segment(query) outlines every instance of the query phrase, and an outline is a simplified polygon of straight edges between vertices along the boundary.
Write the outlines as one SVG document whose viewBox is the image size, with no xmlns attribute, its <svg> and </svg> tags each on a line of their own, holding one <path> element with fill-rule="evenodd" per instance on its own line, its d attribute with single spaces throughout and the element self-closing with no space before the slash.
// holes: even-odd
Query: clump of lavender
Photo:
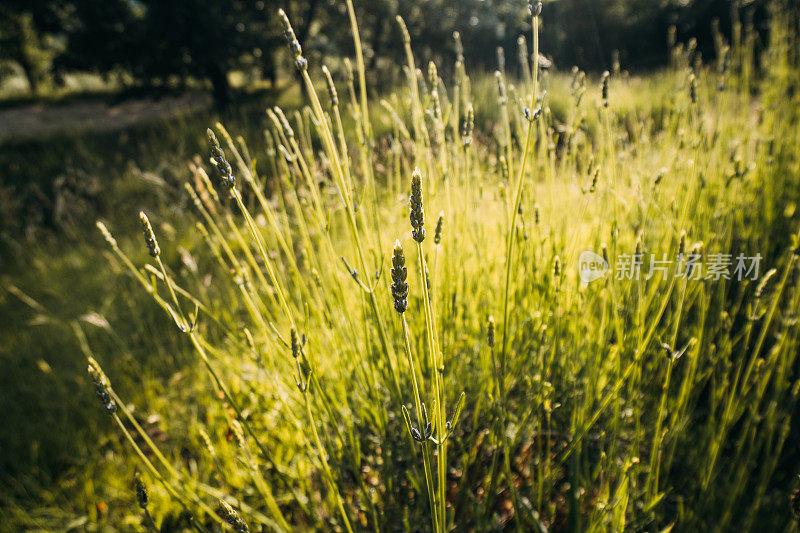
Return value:
<svg viewBox="0 0 800 533">
<path fill-rule="evenodd" d="M 114 249 L 118 248 L 118 244 L 116 240 L 105 225 L 104 223 L 98 220 L 96 223 L 96 227 L 100 230 L 104 238 L 109 245 Z"/>
<path fill-rule="evenodd" d="M 295 64 L 299 71 L 303 71 L 307 69 L 308 63 L 306 59 L 302 54 L 302 47 L 297 38 L 289 20 L 283 9 L 279 9 L 278 14 L 281 20 L 285 38 L 290 51 L 293 55 L 295 60 Z"/>
<path fill-rule="evenodd" d="M 233 189 L 236 180 L 232 173 L 231 166 L 227 160 L 213 131 L 209 128 L 207 131 L 207 138 L 210 149 L 212 161 L 219 176 L 219 180 L 218 187 L 227 190 Z"/>
<path fill-rule="evenodd" d="M 404 44 L 410 44 L 411 40 L 406 24 L 402 17 L 399 15 L 395 17 L 400 29 L 402 38 Z"/>
<path fill-rule="evenodd" d="M 405 259 L 403 249 L 399 240 L 396 240 L 393 251 L 392 262 L 392 267 L 390 271 L 392 279 L 391 290 L 394 301 L 394 307 L 397 312 L 402 314 L 406 311 L 408 303 L 408 285 L 406 281 L 407 275 L 407 269 L 405 266 Z"/>
<path fill-rule="evenodd" d="M 148 218 L 144 212 L 139 213 L 140 222 L 142 227 L 145 243 L 148 249 L 149 253 L 153 258 L 158 257 L 161 252 L 151 225 Z"/>
<path fill-rule="evenodd" d="M 474 111 L 473 106 L 470 102 L 467 106 L 465 117 L 462 124 L 462 140 L 464 148 L 468 148 L 472 143 L 472 137 L 474 129 Z"/>
<path fill-rule="evenodd" d="M 219 511 L 220 515 L 233 529 L 239 533 L 245 533 L 249 531 L 248 526 L 235 510 L 228 503 L 223 500 L 220 500 L 220 506 Z"/>
<path fill-rule="evenodd" d="M 295 133 L 283 111 L 280 107 L 276 106 L 273 109 L 273 110 L 279 121 L 282 130 L 287 139 L 291 139 L 295 137 Z"/>
<path fill-rule="evenodd" d="M 495 76 L 497 84 L 498 92 L 498 103 L 503 105 L 507 102 L 505 82 L 501 73 L 499 70 L 495 71 Z"/>
<path fill-rule="evenodd" d="M 524 35 L 519 35 L 517 41 L 517 49 L 518 59 L 519 63 L 527 68 L 529 58 L 526 39 Z"/>
<path fill-rule="evenodd" d="M 428 81 L 431 88 L 431 101 L 433 109 L 433 114 L 436 120 L 441 120 L 442 116 L 441 107 L 441 101 L 439 96 L 438 87 L 439 80 L 437 67 L 433 61 L 430 61 L 428 67 Z"/>
<path fill-rule="evenodd" d="M 199 431 L 199 435 L 205 447 L 212 459 L 217 460 L 217 455 L 216 450 L 213 444 L 209 435 L 204 429 L 200 428 Z"/>
<path fill-rule="evenodd" d="M 601 94 L 604 107 L 608 107 L 609 103 L 609 82 L 610 74 L 608 71 L 604 71 L 602 77 L 602 87 Z"/>
<path fill-rule="evenodd" d="M 416 167 L 412 175 L 411 192 L 409 199 L 410 217 L 410 221 L 413 229 L 411 234 L 416 242 L 422 243 L 425 237 L 424 220 L 423 197 L 421 187 L 421 171 Z"/>
<path fill-rule="evenodd" d="M 101 368 L 94 359 L 90 358 L 89 357 L 88 372 L 93 382 L 95 388 L 95 392 L 99 398 L 101 403 L 108 414 L 115 414 L 117 407 L 110 393 L 110 387 L 107 379 Z"/>
<path fill-rule="evenodd" d="M 505 71 L 505 54 L 504 49 L 501 45 L 496 48 L 497 63 L 499 71 Z"/>
<path fill-rule="evenodd" d="M 236 444 L 241 448 L 245 448 L 244 429 L 241 423 L 236 419 L 232 419 L 230 423 L 230 430 L 234 437 Z"/>
<path fill-rule="evenodd" d="M 461 36 L 459 31 L 454 31 L 452 35 L 454 41 L 454 45 L 456 56 L 456 62 L 463 64 L 465 59 L 463 54 L 464 50 L 462 41 Z"/>
<path fill-rule="evenodd" d="M 146 523 L 148 524 L 149 528 L 155 531 L 159 530 L 148 509 L 149 499 L 147 488 L 144 483 L 139 472 L 136 472 L 134 478 L 134 484 L 137 502 L 140 507 L 143 511 Z"/>
<path fill-rule="evenodd" d="M 134 484 L 136 493 L 137 503 L 142 509 L 146 509 L 149 503 L 149 498 L 146 486 L 145 486 L 143 480 L 142 482 L 141 474 L 137 472 L 134 477 Z"/>
<path fill-rule="evenodd" d="M 290 342 L 291 352 L 294 359 L 298 359 L 301 354 L 301 344 L 295 327 L 292 327 L 290 331 Z"/>
<path fill-rule="evenodd" d="M 441 211 L 439 215 L 435 229 L 434 242 L 436 245 L 440 244 L 441 240 L 443 227 L 444 211 Z"/>
<path fill-rule="evenodd" d="M 322 70 L 325 76 L 327 86 L 331 103 L 334 107 L 338 105 L 339 101 L 338 93 L 334 83 L 330 72 L 327 66 L 323 65 Z"/>
</svg>

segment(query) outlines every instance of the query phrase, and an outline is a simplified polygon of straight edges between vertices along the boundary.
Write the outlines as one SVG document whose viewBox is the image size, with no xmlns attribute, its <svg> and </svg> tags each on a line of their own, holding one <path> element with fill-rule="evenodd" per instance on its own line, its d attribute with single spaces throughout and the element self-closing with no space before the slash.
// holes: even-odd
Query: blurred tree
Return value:
<svg viewBox="0 0 800 533">
<path fill-rule="evenodd" d="M 666 63 L 669 58 L 667 36 L 670 26 L 676 26 L 680 40 L 697 35 L 701 51 L 708 60 L 713 56 L 712 20 L 719 19 L 723 33 L 730 35 L 732 12 L 739 12 L 744 20 L 750 13 L 757 25 L 771 0 L 552 0 L 545 2 L 540 35 L 541 51 L 563 69 L 576 65 L 589 70 L 611 69 L 616 50 L 624 68 L 652 68 Z M 425 0 L 413 1 L 391 0 L 370 0 L 368 7 L 363 1 L 356 9 L 369 66 L 391 68 L 404 63 L 400 37 L 394 17 L 399 14 L 404 18 L 412 38 L 412 45 L 420 61 L 434 59 L 445 72 L 451 66 L 454 50 L 453 31 L 460 31 L 464 46 L 464 54 L 470 64 L 490 68 L 496 68 L 496 46 L 504 47 L 509 68 L 514 69 L 516 64 L 518 35 L 524 35 L 530 40 L 530 23 L 525 11 L 527 0 Z M 345 18 L 325 26 L 325 39 L 334 39 L 336 47 L 329 52 L 352 54 L 352 40 Z"/>
<path fill-rule="evenodd" d="M 164 80 L 174 75 L 184 78 L 193 77 L 207 80 L 211 83 L 214 99 L 218 106 L 223 107 L 230 103 L 231 93 L 228 72 L 241 65 L 246 56 L 252 56 L 268 32 L 263 2 L 231 0 L 227 1 L 211 0 L 185 0 L 181 2 L 165 2 L 161 0 L 141 0 L 144 11 L 144 29 L 141 41 L 137 73 L 142 76 Z"/>
<path fill-rule="evenodd" d="M 233 70 L 256 67 L 266 76 L 274 80 L 277 74 L 272 52 L 283 43 L 282 33 L 276 19 L 277 7 L 262 0 L 184 0 L 180 2 L 167 2 L 160 0 L 83 0 L 73 3 L 64 25 L 68 43 L 67 52 L 59 59 L 59 67 L 95 71 L 106 73 L 118 69 L 128 73 L 139 83 L 165 86 L 172 80 L 184 81 L 190 79 L 206 80 L 210 83 L 216 104 L 224 108 L 231 100 L 229 73 Z M 296 14 L 295 20 L 298 36 L 303 39 L 307 38 L 316 15 L 320 12 L 321 0 L 286 1 L 284 6 L 290 14 Z"/>
<path fill-rule="evenodd" d="M 97 72 L 105 77 L 116 71 L 141 72 L 140 66 L 144 50 L 142 46 L 144 31 L 143 9 L 140 3 L 129 0 L 82 0 L 80 1 L 63 3 L 59 12 L 61 28 L 67 43 L 65 51 L 56 59 L 54 67 L 58 74 L 71 71 Z"/>
<path fill-rule="evenodd" d="M 560 0 L 548 5 L 548 16 L 544 17 L 542 32 L 542 41 L 545 53 L 553 55 L 562 67 L 577 65 L 584 69 L 604 70 L 611 67 L 613 51 L 619 50 L 622 62 L 629 65 L 633 63 L 646 66 L 650 63 L 664 62 L 667 56 L 666 47 L 667 23 L 665 9 L 669 2 L 655 2 L 647 0 Z"/>
<path fill-rule="evenodd" d="M 0 4 L 0 59 L 19 63 L 34 90 L 47 78 L 56 43 L 65 48 L 53 64 L 55 73 L 90 70 L 104 75 L 118 73 L 144 87 L 166 86 L 198 79 L 210 83 L 216 103 L 223 107 L 231 100 L 230 71 L 258 72 L 273 81 L 278 77 L 280 65 L 289 65 L 276 12 L 279 6 L 285 9 L 310 60 L 353 55 L 353 43 L 344 1 L 340 0 L 3 0 Z M 541 51 L 563 69 L 575 64 L 585 69 L 601 70 L 612 67 L 612 55 L 617 49 L 623 68 L 651 68 L 668 62 L 667 37 L 669 26 L 676 25 L 679 39 L 698 36 L 698 48 L 707 60 L 713 55 L 712 20 L 718 17 L 723 33 L 730 35 L 732 11 L 740 12 L 744 21 L 753 20 L 756 25 L 770 0 L 551 0 L 545 3 L 541 33 Z M 517 37 L 531 31 L 524 0 L 356 0 L 356 14 L 372 85 L 396 75 L 404 61 L 395 16 L 400 14 L 407 24 L 420 67 L 434 59 L 444 74 L 452 69 L 454 56 L 453 31 L 460 31 L 468 66 L 496 68 L 496 46 L 504 46 L 512 73 L 517 55 Z M 751 19 L 745 13 L 757 13 Z"/>
<path fill-rule="evenodd" d="M 48 82 L 50 65 L 56 52 L 55 44 L 46 29 L 54 27 L 50 2 L 38 0 L 7 0 L 0 4 L 0 58 L 16 63 L 20 66 L 32 93 L 38 93 L 42 84 Z"/>
<path fill-rule="evenodd" d="M 514 40 L 525 25 L 526 2 L 510 2 L 499 0 L 462 0 L 455 2 L 448 0 L 426 0 L 422 2 L 387 0 L 370 1 L 369 9 L 356 10 L 362 39 L 366 48 L 365 54 L 369 61 L 368 67 L 375 68 L 380 58 L 390 59 L 389 65 L 404 64 L 400 35 L 395 18 L 398 14 L 404 19 L 412 39 L 412 45 L 419 60 L 433 60 L 445 71 L 451 66 L 454 52 L 453 31 L 459 31 L 462 35 L 465 57 L 477 64 L 491 64 L 496 56 L 496 46 L 508 40 Z M 343 53 L 352 54 L 352 39 L 347 24 L 341 24 L 342 35 L 336 37 Z"/>
</svg>

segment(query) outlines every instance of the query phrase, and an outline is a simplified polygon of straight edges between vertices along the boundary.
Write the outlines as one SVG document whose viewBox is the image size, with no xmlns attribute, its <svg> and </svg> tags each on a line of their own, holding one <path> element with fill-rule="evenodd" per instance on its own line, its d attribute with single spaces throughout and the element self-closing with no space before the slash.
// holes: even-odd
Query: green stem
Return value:
<svg viewBox="0 0 800 533">
<path fill-rule="evenodd" d="M 430 363 L 432 367 L 434 394 L 437 404 L 436 413 L 437 417 L 436 424 L 438 459 L 437 463 L 439 496 L 439 518 L 441 530 L 446 531 L 446 495 L 447 439 L 444 438 L 446 421 L 445 404 L 445 397 L 442 384 L 444 367 L 444 363 L 441 357 L 437 358 L 437 343 L 434 331 L 434 319 L 428 287 L 428 280 L 426 264 L 421 242 L 417 242 L 417 248 L 425 314 L 427 341 L 429 351 Z"/>
<path fill-rule="evenodd" d="M 511 280 L 513 243 L 516 235 L 516 219 L 523 189 L 527 161 L 533 134 L 533 121 L 529 121 L 528 125 L 524 150 L 516 187 L 515 197 L 510 216 L 506 249 L 506 266 L 503 305 L 503 330 L 500 363 L 499 388 L 502 399 L 504 395 L 506 364 L 507 355 L 506 350 L 509 326 L 508 320 L 509 294 Z M 516 516 L 522 516 L 520 507 L 510 470 L 510 460 L 509 456 L 511 452 L 506 431 L 506 418 L 503 414 L 502 430 L 505 453 L 504 467 L 506 471 L 507 482 L 513 497 L 513 504 Z M 532 87 L 530 112 L 534 113 L 536 98 L 538 71 L 538 16 L 533 16 L 534 60 L 534 69 Z"/>
<path fill-rule="evenodd" d="M 321 443 L 316 426 L 316 423 L 312 413 L 307 389 L 303 394 L 306 411 L 312 430 L 313 436 L 322 465 L 324 474 L 331 490 L 336 500 L 337 507 L 340 513 L 346 529 L 349 533 L 354 533 L 346 513 L 341 495 L 330 470 L 325 451 Z"/>
<path fill-rule="evenodd" d="M 402 323 L 404 335 L 405 346 L 412 378 L 415 405 L 418 423 L 422 426 L 424 418 L 423 414 L 421 397 L 411 350 L 409 329 L 406 321 L 405 314 L 401 314 Z M 438 514 L 433 483 L 433 477 L 427 441 L 422 443 L 423 457 L 423 465 L 425 473 L 426 484 L 431 511 L 433 530 L 439 532 L 439 526 Z M 424 434 L 424 427 L 420 427 L 420 431 Z"/>
</svg>

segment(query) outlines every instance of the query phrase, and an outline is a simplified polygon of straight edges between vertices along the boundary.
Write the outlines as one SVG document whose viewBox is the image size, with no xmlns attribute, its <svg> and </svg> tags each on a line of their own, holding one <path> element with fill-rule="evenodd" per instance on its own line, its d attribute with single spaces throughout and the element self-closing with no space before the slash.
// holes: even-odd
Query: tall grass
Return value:
<svg viewBox="0 0 800 533">
<path fill-rule="evenodd" d="M 347 0 L 356 51 L 356 71 L 345 71 L 345 84 L 325 70 L 329 99 L 316 92 L 323 65 L 309 65 L 285 15 L 279 12 L 309 106 L 289 115 L 278 108 L 267 110 L 266 151 L 252 154 L 218 123 L 208 133 L 209 161 L 192 166 L 186 189 L 198 215 L 194 224 L 172 229 L 158 213 L 140 216 L 150 263 L 136 264 L 103 224 L 98 223 L 116 259 L 124 265 L 205 368 L 208 386 L 170 392 L 166 431 L 182 437 L 184 447 L 162 447 L 145 431 L 93 357 L 89 367 L 100 398 L 127 442 L 149 488 L 141 524 L 146 529 L 181 507 L 185 526 L 204 531 L 226 523 L 234 529 L 438 530 L 720 530 L 788 527 L 791 519 L 782 462 L 798 430 L 791 424 L 798 393 L 797 185 L 800 177 L 796 21 L 787 9 L 773 12 L 771 42 L 757 77 L 751 32 L 738 26 L 731 44 L 718 35 L 721 63 L 706 67 L 691 46 L 676 46 L 670 70 L 642 81 L 617 71 L 595 81 L 576 70 L 570 75 L 547 73 L 538 65 L 540 3 L 529 6 L 533 63 L 522 40 L 518 77 L 503 67 L 492 77 L 471 78 L 460 54 L 448 84 L 433 65 L 419 72 L 402 18 L 397 20 L 406 53 L 406 85 L 377 104 L 368 98 L 356 12 Z M 182 262 L 193 261 L 199 275 L 180 275 L 178 262 L 165 261 L 164 228 L 192 236 Z M 707 274 L 719 256 L 761 256 L 760 269 L 743 277 Z M 579 255 L 594 250 L 610 267 L 605 277 L 586 283 L 578 275 Z M 632 257 L 644 257 L 640 276 L 623 276 Z M 650 257 L 669 262 L 651 270 Z M 704 264 L 700 277 L 687 260 Z"/>
</svg>

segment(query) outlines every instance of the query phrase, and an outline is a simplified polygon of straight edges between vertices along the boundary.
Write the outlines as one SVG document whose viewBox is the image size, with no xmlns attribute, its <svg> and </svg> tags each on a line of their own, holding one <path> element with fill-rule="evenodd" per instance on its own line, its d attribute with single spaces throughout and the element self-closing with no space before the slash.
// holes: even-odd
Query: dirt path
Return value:
<svg viewBox="0 0 800 533">
<path fill-rule="evenodd" d="M 116 103 L 109 103 L 101 99 L 76 101 L 67 103 L 45 104 L 32 104 L 14 108 L 0 109 L 0 144 L 10 141 L 21 141 L 41 138 L 56 134 L 81 131 L 107 132 L 115 131 L 159 119 L 181 115 L 206 108 L 211 105 L 211 98 L 206 94 L 199 91 L 176 96 L 167 96 L 157 99 L 148 98 L 127 100 Z"/>
</svg>

